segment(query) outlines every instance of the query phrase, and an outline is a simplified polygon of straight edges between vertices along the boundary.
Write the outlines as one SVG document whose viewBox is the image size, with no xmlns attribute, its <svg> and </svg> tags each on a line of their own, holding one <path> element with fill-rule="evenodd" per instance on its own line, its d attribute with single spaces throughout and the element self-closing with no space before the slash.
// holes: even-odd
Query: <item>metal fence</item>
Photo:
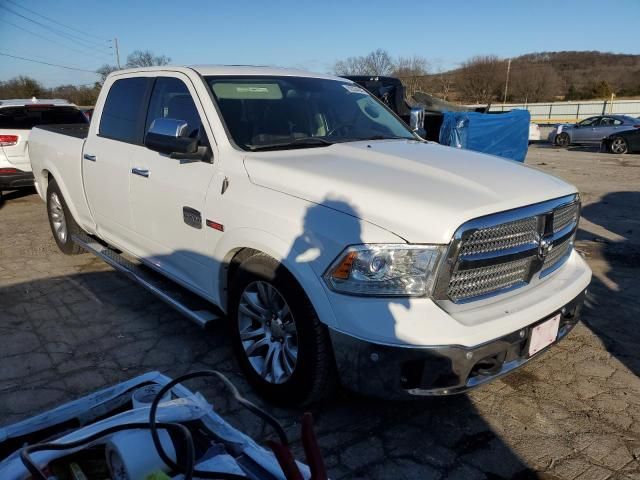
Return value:
<svg viewBox="0 0 640 480">
<path fill-rule="evenodd" d="M 579 101 L 544 103 L 517 103 L 497 104 L 491 105 L 490 111 L 508 111 L 514 109 L 526 109 L 530 112 L 532 122 L 541 123 L 573 123 L 594 115 L 614 114 L 627 115 L 635 117 L 640 117 L 640 99 L 635 100 Z"/>
</svg>

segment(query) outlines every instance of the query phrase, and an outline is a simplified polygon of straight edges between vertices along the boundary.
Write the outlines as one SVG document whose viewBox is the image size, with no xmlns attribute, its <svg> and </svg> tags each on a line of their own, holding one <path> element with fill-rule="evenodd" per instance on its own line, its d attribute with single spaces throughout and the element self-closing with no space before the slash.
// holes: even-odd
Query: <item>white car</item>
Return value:
<svg viewBox="0 0 640 480">
<path fill-rule="evenodd" d="M 54 239 L 65 254 L 92 251 L 201 325 L 225 321 L 241 367 L 251 384 L 268 399 L 284 403 L 305 403 L 326 396 L 338 382 L 361 392 L 380 396 L 441 395 L 463 392 L 511 371 L 564 337 L 577 321 L 592 272 L 573 247 L 581 208 L 577 188 L 535 169 L 491 156 L 449 148 L 422 140 L 382 104 L 352 81 L 328 75 L 267 67 L 199 66 L 123 70 L 110 75 L 102 88 L 88 133 L 51 127 L 34 129 L 28 149 L 39 193 L 46 202 Z"/>
<path fill-rule="evenodd" d="M 541 134 L 539 125 L 535 123 L 530 123 L 529 128 L 529 143 L 534 142 L 539 142 L 541 139 Z"/>
<path fill-rule="evenodd" d="M 11 190 L 23 187 L 33 186 L 33 177 L 29 160 L 25 154 L 31 129 L 35 126 L 46 124 L 88 124 L 87 118 L 80 112 L 76 106 L 64 100 L 54 99 L 38 99 L 27 99 L 0 100 L 0 195 L 3 190 Z"/>
</svg>

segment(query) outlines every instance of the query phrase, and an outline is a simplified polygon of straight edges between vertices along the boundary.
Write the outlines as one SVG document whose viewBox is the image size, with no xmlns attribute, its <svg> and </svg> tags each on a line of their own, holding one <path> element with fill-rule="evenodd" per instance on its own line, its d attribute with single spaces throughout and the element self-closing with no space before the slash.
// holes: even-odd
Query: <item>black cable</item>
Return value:
<svg viewBox="0 0 640 480">
<path fill-rule="evenodd" d="M 82 34 L 86 36 L 90 36 L 104 42 L 108 41 L 104 39 L 95 35 L 78 29 L 62 23 L 44 15 L 38 13 L 28 8 L 23 6 L 12 0 L 5 0 L 14 5 L 37 16 L 45 19 L 53 23 L 55 23 L 66 28 L 77 32 Z"/>
<path fill-rule="evenodd" d="M 24 19 L 41 27 L 42 28 L 69 40 L 73 41 L 86 48 L 90 48 L 95 49 L 97 45 L 97 47 L 106 49 L 107 47 L 103 45 L 98 44 L 95 42 L 83 39 L 76 35 L 68 33 L 56 28 L 52 27 L 41 22 L 28 17 L 6 6 L 7 5 L 0 4 L 0 8 L 2 8 L 12 14 Z"/>
<path fill-rule="evenodd" d="M 72 442 L 62 443 L 42 443 L 24 447 L 20 452 L 20 457 L 23 463 L 35 480 L 49 480 L 40 469 L 33 461 L 30 455 L 38 451 L 49 450 L 55 451 L 73 449 L 95 441 L 105 436 L 121 431 L 135 429 L 150 429 L 149 423 L 129 423 L 131 424 L 117 425 L 83 438 Z M 156 428 L 171 430 L 171 429 L 178 430 L 185 437 L 186 449 L 185 453 L 186 459 L 186 463 L 183 467 L 184 473 L 184 480 L 190 480 L 193 478 L 195 461 L 195 449 L 192 436 L 188 429 L 184 426 L 178 423 L 159 423 Z"/>
<path fill-rule="evenodd" d="M 195 378 L 200 377 L 211 376 L 220 379 L 231 392 L 235 399 L 243 406 L 270 425 L 276 432 L 283 446 L 288 447 L 289 443 L 284 429 L 276 419 L 266 412 L 242 396 L 232 382 L 223 374 L 215 370 L 203 370 L 186 374 L 173 380 L 164 386 L 156 395 L 150 407 L 149 424 L 154 445 L 161 459 L 172 469 L 177 471 L 181 471 L 182 467 L 174 462 L 169 457 L 164 450 L 157 431 L 156 418 L 156 412 L 159 404 L 163 396 L 179 383 Z M 211 479 L 227 479 L 231 480 L 242 479 L 246 479 L 247 477 L 234 474 L 219 472 L 208 472 L 195 469 L 193 473 L 196 477 Z"/>
<path fill-rule="evenodd" d="M 66 66 L 37 60 L 24 57 L 15 55 L 8 54 L 0 51 L 0 55 L 13 58 L 31 62 L 36 63 L 47 65 L 70 70 L 92 73 L 97 75 L 98 74 L 94 71 L 73 67 Z"/>
</svg>

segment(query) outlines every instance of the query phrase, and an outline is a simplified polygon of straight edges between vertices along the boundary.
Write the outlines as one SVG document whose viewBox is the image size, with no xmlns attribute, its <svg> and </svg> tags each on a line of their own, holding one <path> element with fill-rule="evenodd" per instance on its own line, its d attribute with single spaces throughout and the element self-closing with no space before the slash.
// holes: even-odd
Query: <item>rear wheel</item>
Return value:
<svg viewBox="0 0 640 480">
<path fill-rule="evenodd" d="M 263 254 L 257 254 L 242 262 L 232 282 L 228 322 L 238 362 L 248 380 L 257 391 L 271 402 L 286 405 L 296 405 L 312 403 L 320 400 L 331 391 L 336 378 L 330 341 L 327 327 L 320 322 L 304 291 L 293 277 L 275 259 Z"/>
<path fill-rule="evenodd" d="M 618 154 L 624 154 L 628 152 L 628 145 L 626 141 L 623 137 L 615 137 L 611 140 L 609 149 L 611 153 Z"/>
<path fill-rule="evenodd" d="M 556 145 L 563 147 L 569 146 L 570 142 L 570 138 L 568 134 L 564 132 L 562 132 L 557 136 L 555 141 Z"/>
<path fill-rule="evenodd" d="M 68 255 L 83 253 L 85 251 L 72 240 L 72 235 L 80 233 L 82 231 L 73 218 L 69 211 L 65 201 L 56 182 L 52 179 L 49 183 L 47 191 L 47 209 L 48 217 L 52 233 L 58 247 L 62 252 Z"/>
</svg>

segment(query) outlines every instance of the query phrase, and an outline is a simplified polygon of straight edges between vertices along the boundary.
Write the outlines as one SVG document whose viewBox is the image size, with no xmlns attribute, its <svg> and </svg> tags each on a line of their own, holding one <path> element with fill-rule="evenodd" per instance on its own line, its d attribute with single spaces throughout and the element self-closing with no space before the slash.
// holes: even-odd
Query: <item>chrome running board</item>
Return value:
<svg viewBox="0 0 640 480">
<path fill-rule="evenodd" d="M 220 319 L 222 315 L 215 306 L 178 284 L 142 264 L 137 264 L 131 261 L 89 235 L 83 233 L 72 236 L 73 241 L 89 252 L 100 258 L 116 270 L 124 274 L 137 283 L 203 328 L 210 322 Z"/>
</svg>

